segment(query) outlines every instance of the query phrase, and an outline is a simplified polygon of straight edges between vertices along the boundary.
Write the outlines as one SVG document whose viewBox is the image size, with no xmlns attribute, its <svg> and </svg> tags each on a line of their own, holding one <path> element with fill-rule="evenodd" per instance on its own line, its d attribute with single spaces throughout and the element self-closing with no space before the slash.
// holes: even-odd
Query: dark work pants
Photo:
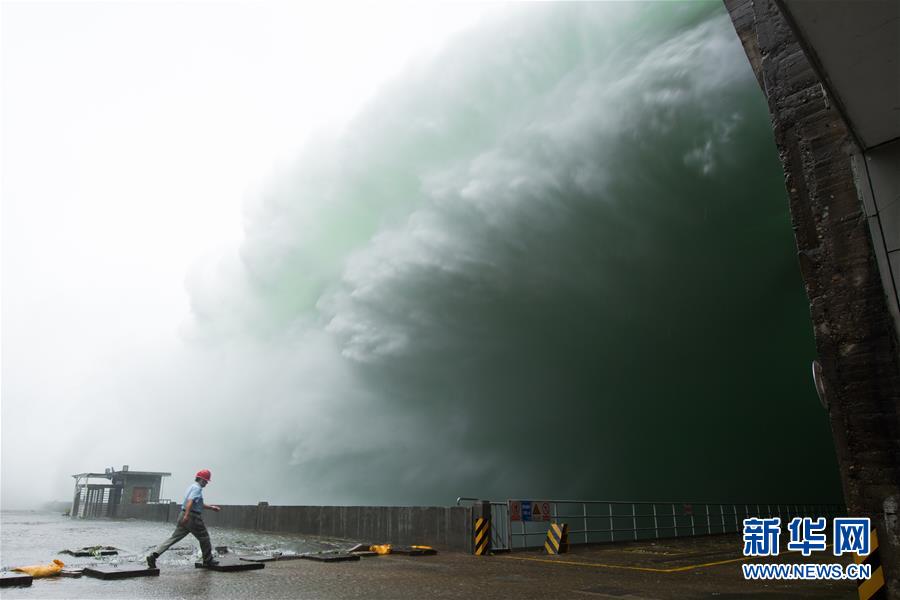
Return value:
<svg viewBox="0 0 900 600">
<path fill-rule="evenodd" d="M 160 555 L 189 534 L 193 534 L 200 543 L 203 558 L 203 562 L 212 559 L 212 552 L 210 538 L 204 522 L 199 514 L 191 512 L 189 519 L 186 525 L 182 525 L 183 511 L 179 515 L 178 523 L 172 535 L 165 541 L 156 547 L 153 554 Z"/>
</svg>

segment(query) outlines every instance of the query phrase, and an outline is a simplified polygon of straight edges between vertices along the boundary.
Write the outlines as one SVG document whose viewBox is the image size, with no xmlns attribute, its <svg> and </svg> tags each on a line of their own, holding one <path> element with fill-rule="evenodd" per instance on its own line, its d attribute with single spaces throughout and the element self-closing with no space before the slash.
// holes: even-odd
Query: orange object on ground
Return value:
<svg viewBox="0 0 900 600">
<path fill-rule="evenodd" d="M 390 554 L 392 548 L 391 544 L 384 544 L 380 545 L 374 545 L 370 546 L 370 550 L 377 553 L 377 554 L 382 555 Z"/>
<path fill-rule="evenodd" d="M 35 578 L 54 576 L 58 575 L 65 565 L 62 561 L 54 558 L 53 562 L 47 565 L 33 565 L 21 567 L 17 567 L 11 570 L 25 573 Z"/>
</svg>

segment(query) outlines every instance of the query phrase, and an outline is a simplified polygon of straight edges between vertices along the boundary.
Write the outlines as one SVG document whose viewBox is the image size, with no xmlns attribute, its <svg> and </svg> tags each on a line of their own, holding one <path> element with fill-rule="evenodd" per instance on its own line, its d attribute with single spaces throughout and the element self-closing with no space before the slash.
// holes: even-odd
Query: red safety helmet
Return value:
<svg viewBox="0 0 900 600">
<path fill-rule="evenodd" d="M 211 474 L 210 470 L 206 469 L 202 469 L 196 473 L 196 478 L 204 479 L 207 483 L 211 481 Z"/>
</svg>

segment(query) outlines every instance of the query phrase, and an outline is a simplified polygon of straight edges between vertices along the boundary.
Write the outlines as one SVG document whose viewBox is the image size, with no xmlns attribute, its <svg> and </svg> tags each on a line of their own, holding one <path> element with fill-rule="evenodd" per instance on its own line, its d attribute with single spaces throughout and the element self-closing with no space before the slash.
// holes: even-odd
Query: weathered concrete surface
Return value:
<svg viewBox="0 0 900 600">
<path fill-rule="evenodd" d="M 881 544 L 881 559 L 892 598 L 900 598 L 900 526 L 897 521 L 897 506 L 900 501 L 900 357 L 895 326 L 888 308 L 887 293 L 880 275 L 860 193 L 855 183 L 850 156 L 861 153 L 840 113 L 828 96 L 825 85 L 774 0 L 724 0 L 768 101 L 777 148 L 783 164 L 802 277 L 809 297 L 818 355 L 823 370 L 826 400 L 849 514 L 873 518 Z"/>
<path fill-rule="evenodd" d="M 371 599 L 478 598 L 482 599 L 613 598 L 672 600 L 758 598 L 770 599 L 797 598 L 848 600 L 857 598 L 854 582 L 744 581 L 741 570 L 741 537 L 731 535 L 649 543 L 611 544 L 573 550 L 569 554 L 552 557 L 534 551 L 483 557 L 460 553 L 440 553 L 435 556 L 414 557 L 389 555 L 365 558 L 357 562 L 332 564 L 300 560 L 268 563 L 265 570 L 242 573 L 216 573 L 190 568 L 163 570 L 160 577 L 107 582 L 83 578 L 78 580 L 36 581 L 33 589 L 4 589 L 4 598 L 232 598 Z M 753 562 L 837 562 L 828 552 L 804 560 L 798 553 Z M 640 569 L 666 570 L 675 567 L 694 567 L 680 572 L 659 572 Z"/>
<path fill-rule="evenodd" d="M 471 509 L 467 507 L 377 507 L 349 506 L 269 506 L 266 502 L 258 505 L 222 506 L 222 512 L 205 511 L 203 517 L 207 526 L 284 533 L 293 533 L 358 540 L 370 543 L 387 543 L 405 545 L 426 545 L 445 550 L 469 552 L 471 542 Z M 126 505 L 123 515 L 130 518 L 174 523 L 179 511 L 178 504 L 172 503 L 159 505 Z"/>
</svg>

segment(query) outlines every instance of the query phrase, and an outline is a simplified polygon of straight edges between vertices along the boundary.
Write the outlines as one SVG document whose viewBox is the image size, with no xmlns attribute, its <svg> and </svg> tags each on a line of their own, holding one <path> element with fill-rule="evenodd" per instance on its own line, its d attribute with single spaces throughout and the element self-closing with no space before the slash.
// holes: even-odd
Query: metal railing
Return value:
<svg viewBox="0 0 900 600">
<path fill-rule="evenodd" d="M 550 521 L 569 523 L 569 544 L 605 543 L 742 532 L 744 519 L 754 517 L 781 517 L 783 523 L 794 517 L 833 517 L 845 514 L 845 507 L 835 504 L 790 504 L 681 502 L 644 502 L 610 501 L 552 500 L 550 504 L 551 514 L 548 521 L 519 521 L 517 526 L 510 520 L 509 501 L 491 501 L 493 550 L 509 550 L 539 547 L 543 544 Z"/>
</svg>

